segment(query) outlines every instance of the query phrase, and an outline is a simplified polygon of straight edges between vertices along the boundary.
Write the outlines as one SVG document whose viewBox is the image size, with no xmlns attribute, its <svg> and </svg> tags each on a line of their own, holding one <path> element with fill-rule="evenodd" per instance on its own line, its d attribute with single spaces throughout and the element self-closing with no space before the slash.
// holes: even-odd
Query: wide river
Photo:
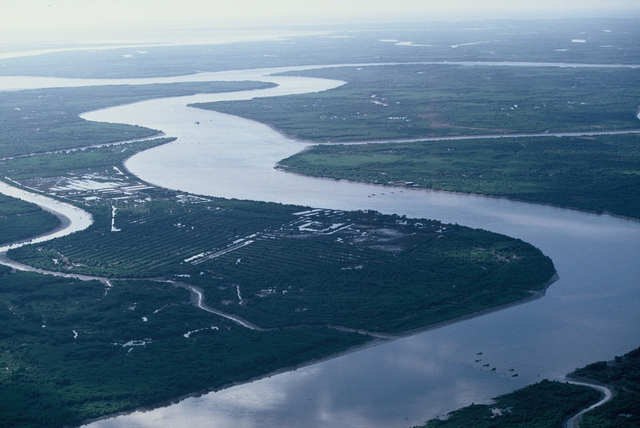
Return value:
<svg viewBox="0 0 640 428">
<path fill-rule="evenodd" d="M 127 161 L 126 167 L 143 179 L 160 186 L 214 196 L 282 202 L 337 209 L 371 209 L 482 228 L 520 238 L 535 245 L 552 258 L 561 279 L 550 287 L 544 298 L 487 315 L 347 354 L 319 363 L 183 401 L 167 407 L 98 421 L 86 426 L 101 427 L 408 427 L 471 403 L 486 402 L 491 398 L 545 378 L 558 379 L 578 366 L 620 355 L 640 345 L 640 223 L 613 217 L 500 199 L 442 192 L 377 186 L 296 176 L 274 170 L 275 162 L 304 148 L 306 144 L 286 138 L 265 125 L 232 116 L 186 107 L 188 103 L 319 91 L 333 88 L 343 82 L 297 77 L 264 77 L 277 69 L 206 74 L 206 80 L 258 80 L 278 82 L 278 88 L 257 91 L 172 98 L 144 102 L 83 114 L 85 119 L 135 124 L 154 128 L 178 138 L 175 142 L 139 154 Z M 44 86 L 65 86 L 65 79 L 59 79 Z"/>
</svg>

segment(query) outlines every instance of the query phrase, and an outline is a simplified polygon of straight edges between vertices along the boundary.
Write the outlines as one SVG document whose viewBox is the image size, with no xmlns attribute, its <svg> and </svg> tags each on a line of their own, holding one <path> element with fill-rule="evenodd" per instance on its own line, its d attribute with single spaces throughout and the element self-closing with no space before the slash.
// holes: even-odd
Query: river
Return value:
<svg viewBox="0 0 640 428">
<path fill-rule="evenodd" d="M 0 193 L 39 205 L 43 209 L 54 214 L 59 218 L 61 222 L 60 226 L 53 230 L 40 236 L 26 240 L 6 245 L 0 246 L 0 255 L 12 248 L 28 243 L 36 243 L 46 241 L 85 229 L 91 224 L 93 220 L 91 215 L 87 212 L 77 207 L 48 197 L 44 195 L 24 190 L 10 185 L 4 182 L 0 181 Z"/>
<path fill-rule="evenodd" d="M 94 422 L 89 427 L 406 427 L 472 403 L 487 402 L 490 398 L 545 378 L 557 379 L 577 367 L 627 352 L 640 345 L 640 262 L 640 223 L 613 217 L 493 198 L 433 191 L 378 186 L 297 176 L 274 170 L 274 163 L 304 148 L 306 143 L 290 140 L 266 126 L 240 118 L 186 107 L 188 103 L 325 90 L 343 83 L 321 79 L 264 76 L 268 70 L 249 70 L 240 72 L 210 73 L 216 78 L 276 81 L 280 87 L 258 91 L 161 99 L 87 113 L 85 119 L 136 124 L 162 130 L 166 135 L 179 138 L 175 142 L 138 154 L 125 163 L 130 171 L 156 185 L 207 195 L 282 202 L 338 209 L 370 209 L 416 217 L 426 217 L 503 233 L 530 242 L 552 258 L 560 276 L 542 299 L 470 320 L 354 352 L 319 363 L 199 397 L 189 398 L 171 406 Z"/>
</svg>

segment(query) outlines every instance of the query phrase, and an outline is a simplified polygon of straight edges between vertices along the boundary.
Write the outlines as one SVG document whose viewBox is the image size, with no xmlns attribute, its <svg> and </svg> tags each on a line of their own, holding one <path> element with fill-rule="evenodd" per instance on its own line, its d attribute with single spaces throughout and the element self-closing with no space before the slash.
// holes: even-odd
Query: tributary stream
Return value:
<svg viewBox="0 0 640 428">
<path fill-rule="evenodd" d="M 207 79 L 264 80 L 281 84 L 276 89 L 153 100 L 84 114 L 85 119 L 135 124 L 161 130 L 177 141 L 136 155 L 125 164 L 129 170 L 150 183 L 174 189 L 215 196 L 271 201 L 345 210 L 371 209 L 415 217 L 424 217 L 499 232 L 530 242 L 552 258 L 560 278 L 542 299 L 358 351 L 242 385 L 188 399 L 170 406 L 93 422 L 89 427 L 280 427 L 409 427 L 469 404 L 481 402 L 545 378 L 557 379 L 579 366 L 620 355 L 640 345 L 640 222 L 553 207 L 478 196 L 318 179 L 283 173 L 273 168 L 276 162 L 304 148 L 305 144 L 286 138 L 265 125 L 232 116 L 186 107 L 188 103 L 319 91 L 334 87 L 341 82 L 295 77 L 264 77 L 266 70 L 252 70 L 209 74 Z"/>
</svg>

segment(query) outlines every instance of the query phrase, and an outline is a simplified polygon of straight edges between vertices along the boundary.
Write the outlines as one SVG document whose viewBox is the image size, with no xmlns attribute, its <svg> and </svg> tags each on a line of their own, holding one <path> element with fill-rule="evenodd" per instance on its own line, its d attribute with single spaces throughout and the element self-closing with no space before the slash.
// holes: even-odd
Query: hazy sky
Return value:
<svg viewBox="0 0 640 428">
<path fill-rule="evenodd" d="M 569 17 L 640 17 L 640 0 L 20 0 L 19 0 L 0 0 L 0 45 L 28 41 L 70 41 L 93 42 L 102 40 L 119 41 L 134 39 L 138 41 L 158 41 L 157 30 L 187 27 L 214 26 L 244 26 L 343 23 L 489 19 L 496 18 L 515 18 L 519 19 Z"/>
</svg>

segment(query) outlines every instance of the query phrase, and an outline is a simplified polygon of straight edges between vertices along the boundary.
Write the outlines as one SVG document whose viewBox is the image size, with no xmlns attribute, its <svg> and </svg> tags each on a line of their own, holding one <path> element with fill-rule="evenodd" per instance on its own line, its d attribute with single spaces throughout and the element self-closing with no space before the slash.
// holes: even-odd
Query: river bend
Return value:
<svg viewBox="0 0 640 428">
<path fill-rule="evenodd" d="M 321 79 L 266 75 L 270 70 L 249 70 L 211 74 L 217 79 L 274 81 L 281 86 L 265 90 L 152 100 L 83 114 L 85 119 L 135 124 L 159 129 L 177 141 L 133 156 L 125 166 L 144 180 L 160 186 L 214 196 L 271 201 L 337 209 L 371 209 L 482 228 L 520 238 L 535 245 L 553 259 L 561 280 L 552 285 L 543 299 L 342 356 L 292 371 L 184 401 L 172 406 L 94 422 L 91 427 L 318 427 L 397 427 L 412 426 L 465 405 L 481 402 L 544 378 L 558 379 L 577 367 L 627 352 L 640 344 L 640 286 L 640 223 L 623 219 L 496 198 L 380 186 L 291 175 L 274 169 L 275 162 L 304 148 L 306 143 L 294 141 L 261 124 L 233 116 L 186 107 L 188 103 L 269 96 L 327 90 L 343 83 Z M 497 367 L 492 373 L 484 366 Z"/>
</svg>

